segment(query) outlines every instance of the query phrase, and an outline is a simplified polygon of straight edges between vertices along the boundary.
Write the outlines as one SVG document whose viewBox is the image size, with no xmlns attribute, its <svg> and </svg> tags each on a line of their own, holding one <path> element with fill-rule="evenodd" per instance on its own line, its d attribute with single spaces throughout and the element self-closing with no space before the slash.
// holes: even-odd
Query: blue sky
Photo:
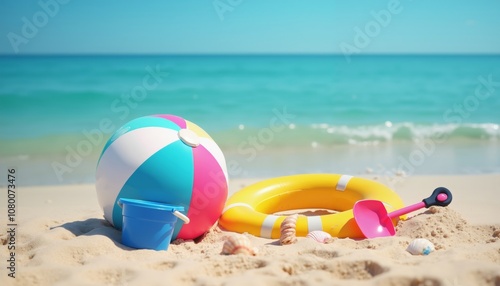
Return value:
<svg viewBox="0 0 500 286">
<path fill-rule="evenodd" d="M 361 0 L 357 1 L 313 0 L 306 1 L 280 0 L 181 0 L 176 1 L 158 0 L 140 1 L 108 0 L 44 0 L 36 1 L 14 0 L 1 0 L 0 5 L 0 54 L 76 54 L 80 53 L 131 54 L 174 54 L 279 53 L 342 53 L 345 48 L 350 52 L 363 54 L 390 53 L 500 53 L 500 0 L 473 1 L 469 0 Z M 44 10 L 40 3 L 46 3 L 49 8 Z M 377 22 L 376 14 L 382 15 Z"/>
</svg>

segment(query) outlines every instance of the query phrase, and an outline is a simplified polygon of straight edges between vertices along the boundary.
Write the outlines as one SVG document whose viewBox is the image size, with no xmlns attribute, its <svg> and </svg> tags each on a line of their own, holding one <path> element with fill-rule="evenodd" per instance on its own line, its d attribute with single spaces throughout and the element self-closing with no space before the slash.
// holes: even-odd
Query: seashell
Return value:
<svg viewBox="0 0 500 286">
<path fill-rule="evenodd" d="M 312 231 L 308 233 L 306 237 L 309 238 L 310 238 L 320 243 L 327 243 L 332 237 L 329 233 L 322 231 L 316 230 L 318 231 Z"/>
<path fill-rule="evenodd" d="M 433 243 L 426 239 L 422 238 L 418 238 L 414 240 L 408 245 L 408 246 L 406 250 L 407 251 L 413 255 L 427 255 L 436 250 L 433 244 Z"/>
<path fill-rule="evenodd" d="M 296 223 L 298 218 L 298 214 L 294 214 L 294 215 L 287 216 L 283 221 L 280 226 L 280 240 L 279 240 L 281 245 L 287 245 L 292 244 L 297 242 L 296 233 Z"/>
<path fill-rule="evenodd" d="M 247 237 L 243 235 L 232 235 L 228 237 L 227 236 L 223 245 L 222 254 L 230 255 L 235 254 L 242 254 L 254 256 L 257 254 L 257 249 L 253 247 L 248 237 Z"/>
</svg>

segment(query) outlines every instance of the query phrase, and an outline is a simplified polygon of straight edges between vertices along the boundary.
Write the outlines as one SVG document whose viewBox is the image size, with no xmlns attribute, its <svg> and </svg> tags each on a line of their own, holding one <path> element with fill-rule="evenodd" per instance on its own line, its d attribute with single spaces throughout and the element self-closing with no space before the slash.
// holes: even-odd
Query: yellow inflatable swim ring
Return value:
<svg viewBox="0 0 500 286">
<path fill-rule="evenodd" d="M 242 233 L 246 232 L 259 237 L 276 239 L 280 237 L 280 225 L 286 216 L 273 215 L 275 213 L 289 210 L 306 209 L 324 209 L 333 210 L 338 212 L 317 216 L 298 216 L 296 228 L 297 236 L 305 236 L 313 230 L 322 230 L 336 237 L 364 238 L 354 219 L 352 209 L 356 201 L 366 199 L 381 200 L 384 204 L 388 212 L 404 207 L 403 201 L 396 193 L 381 183 L 361 178 L 346 175 L 330 174 L 304 174 L 300 175 L 287 176 L 270 179 L 251 185 L 237 192 L 229 198 L 219 220 L 220 226 L 227 230 Z M 397 218 L 392 222 L 397 224 Z"/>
</svg>

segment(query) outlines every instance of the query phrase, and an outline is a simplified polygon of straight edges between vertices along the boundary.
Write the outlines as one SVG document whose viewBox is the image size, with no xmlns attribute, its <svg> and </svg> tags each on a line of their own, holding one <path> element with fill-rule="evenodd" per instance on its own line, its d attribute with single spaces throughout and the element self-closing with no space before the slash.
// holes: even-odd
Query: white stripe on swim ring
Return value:
<svg viewBox="0 0 500 286">
<path fill-rule="evenodd" d="M 320 216 L 309 216 L 307 217 L 308 223 L 308 233 L 312 231 L 319 230 L 323 230 L 322 222 Z"/>
<path fill-rule="evenodd" d="M 271 238 L 273 228 L 276 221 L 280 216 L 272 215 L 268 215 L 264 220 L 262 224 L 261 229 L 260 237 L 267 238 Z"/>
<path fill-rule="evenodd" d="M 250 205 L 245 203 L 234 203 L 232 204 L 231 204 L 227 206 L 223 209 L 222 213 L 224 213 L 228 210 L 235 207 L 244 207 L 249 208 L 253 210 L 254 210 L 253 206 Z"/>
<path fill-rule="evenodd" d="M 336 189 L 338 191 L 344 191 L 346 188 L 348 183 L 353 176 L 347 175 L 342 175 L 339 180 L 337 184 Z"/>
</svg>

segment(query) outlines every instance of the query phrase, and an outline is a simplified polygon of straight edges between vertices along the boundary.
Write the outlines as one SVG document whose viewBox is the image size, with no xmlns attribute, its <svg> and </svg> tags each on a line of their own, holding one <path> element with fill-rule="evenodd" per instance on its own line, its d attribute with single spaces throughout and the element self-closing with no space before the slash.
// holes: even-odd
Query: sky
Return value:
<svg viewBox="0 0 500 286">
<path fill-rule="evenodd" d="M 1 0 L 0 5 L 0 54 L 18 55 L 29 54 L 272 54 L 280 53 L 291 54 L 380 54 L 500 54 L 500 0 L 357 0 L 201 0 L 156 0 L 142 1 L 120 0 L 41 0 L 37 1 L 19 0 Z"/>
</svg>

